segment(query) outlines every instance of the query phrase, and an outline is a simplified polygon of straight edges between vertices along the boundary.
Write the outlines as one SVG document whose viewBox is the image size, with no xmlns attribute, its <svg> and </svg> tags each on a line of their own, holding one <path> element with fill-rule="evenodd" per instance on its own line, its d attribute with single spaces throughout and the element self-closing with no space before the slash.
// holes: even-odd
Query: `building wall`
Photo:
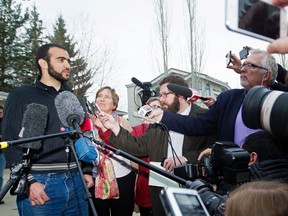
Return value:
<svg viewBox="0 0 288 216">
<path fill-rule="evenodd" d="M 131 125 L 134 126 L 142 123 L 142 121 L 138 118 L 133 117 L 133 113 L 138 111 L 138 110 L 142 105 L 142 103 L 139 95 L 137 94 L 142 90 L 134 84 L 129 84 L 127 85 L 126 86 L 127 90 L 128 106 L 128 119 Z"/>
<path fill-rule="evenodd" d="M 227 90 L 231 88 L 228 85 L 228 84 L 208 76 L 204 74 L 199 74 L 198 79 L 200 82 L 202 86 L 202 91 L 199 91 L 200 95 L 205 97 L 206 96 L 211 96 L 215 98 L 222 92 Z M 126 85 L 128 97 L 128 119 L 132 126 L 134 126 L 142 123 L 141 119 L 135 118 L 133 117 L 133 113 L 138 111 L 138 110 L 142 105 L 142 103 L 139 95 L 138 94 L 142 89 L 138 87 L 134 84 L 130 84 Z M 191 81 L 191 73 L 186 72 L 175 69 L 171 68 L 173 69 L 169 69 L 168 74 L 173 74 L 181 76 L 188 82 L 190 87 L 192 86 Z M 151 80 L 152 86 L 153 89 L 159 91 L 159 84 L 158 86 L 159 81 L 163 79 L 164 75 L 163 74 Z M 206 91 L 206 85 L 209 84 L 210 88 L 210 95 L 207 95 L 208 91 Z M 200 99 L 196 102 L 199 106 L 206 107 L 203 103 L 202 104 Z"/>
</svg>

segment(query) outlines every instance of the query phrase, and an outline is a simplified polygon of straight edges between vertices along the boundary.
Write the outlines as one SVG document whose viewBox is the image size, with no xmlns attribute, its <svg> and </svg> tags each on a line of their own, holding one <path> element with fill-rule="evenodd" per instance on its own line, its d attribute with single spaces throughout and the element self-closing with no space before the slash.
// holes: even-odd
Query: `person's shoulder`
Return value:
<svg viewBox="0 0 288 216">
<path fill-rule="evenodd" d="M 208 111 L 210 109 L 204 108 L 196 104 L 192 103 L 191 106 L 191 110 L 189 115 L 193 114 L 193 113 L 197 115 L 202 114 Z"/>
<path fill-rule="evenodd" d="M 225 91 L 221 93 L 220 93 L 218 97 L 228 97 L 241 95 L 245 96 L 244 95 L 246 91 L 243 87 L 242 89 L 232 89 Z"/>
<path fill-rule="evenodd" d="M 31 90 L 35 89 L 35 88 L 34 84 L 25 84 L 27 85 L 22 85 L 24 86 L 14 88 L 9 94 L 10 95 L 21 95 L 29 93 Z"/>
</svg>

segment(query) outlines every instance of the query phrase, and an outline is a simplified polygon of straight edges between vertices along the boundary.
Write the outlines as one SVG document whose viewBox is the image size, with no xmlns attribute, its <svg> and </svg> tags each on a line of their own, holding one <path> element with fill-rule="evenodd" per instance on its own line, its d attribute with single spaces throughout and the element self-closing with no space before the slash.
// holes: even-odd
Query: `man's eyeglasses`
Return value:
<svg viewBox="0 0 288 216">
<path fill-rule="evenodd" d="M 264 67 L 249 63 L 247 64 L 243 64 L 241 65 L 241 69 L 255 69 L 256 68 L 266 70 L 268 71 L 268 69 Z"/>
<path fill-rule="evenodd" d="M 174 92 L 169 92 L 165 93 L 159 94 L 159 98 L 163 97 L 164 98 L 168 98 L 166 97 L 170 94 L 174 94 Z"/>
</svg>

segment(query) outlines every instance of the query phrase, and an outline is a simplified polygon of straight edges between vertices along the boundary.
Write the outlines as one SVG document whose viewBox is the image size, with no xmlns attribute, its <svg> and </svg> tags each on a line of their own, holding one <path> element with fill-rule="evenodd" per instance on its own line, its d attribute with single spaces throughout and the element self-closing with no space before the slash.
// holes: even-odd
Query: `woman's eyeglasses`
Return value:
<svg viewBox="0 0 288 216">
<path fill-rule="evenodd" d="M 153 110 L 155 109 L 162 108 L 160 106 L 156 105 L 150 105 L 150 106 Z"/>
</svg>

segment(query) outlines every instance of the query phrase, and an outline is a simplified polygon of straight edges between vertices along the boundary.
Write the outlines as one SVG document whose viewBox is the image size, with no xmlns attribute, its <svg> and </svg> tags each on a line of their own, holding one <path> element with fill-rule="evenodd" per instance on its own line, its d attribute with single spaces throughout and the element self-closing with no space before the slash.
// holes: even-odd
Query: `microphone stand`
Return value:
<svg viewBox="0 0 288 216">
<path fill-rule="evenodd" d="M 23 153 L 23 158 L 24 158 L 22 162 L 12 167 L 10 174 L 10 178 L 9 179 L 3 187 L 0 192 L 0 201 L 2 200 L 9 190 L 19 179 L 19 178 L 24 175 L 27 167 L 28 167 L 29 163 L 28 156 L 26 152 L 24 155 Z M 46 139 L 56 137 L 67 135 L 71 135 L 77 132 L 73 129 L 72 131 L 68 131 L 52 134 L 29 138 L 22 139 L 11 141 L 4 142 L 0 142 L 0 149 L 3 149 L 2 145 L 9 147 L 16 145 L 32 142 Z M 19 185 L 22 186 L 26 186 L 24 185 Z"/>
<path fill-rule="evenodd" d="M 73 141 L 69 138 L 69 146 L 72 151 L 73 155 L 74 156 L 78 171 L 80 175 L 81 180 L 85 191 L 85 195 L 84 198 L 86 201 L 87 199 L 90 206 L 94 216 L 97 216 L 97 214 L 93 201 L 92 196 L 90 192 L 87 187 L 83 172 L 81 168 L 80 162 L 79 162 L 78 158 L 74 145 Z"/>
<path fill-rule="evenodd" d="M 161 169 L 144 161 L 125 152 L 121 150 L 108 145 L 105 142 L 96 140 L 97 139 L 92 138 L 93 142 L 94 142 L 104 148 L 110 150 L 117 155 L 123 156 L 124 157 L 132 161 L 149 169 L 172 180 L 175 181 L 180 184 L 185 186 L 187 188 L 191 188 L 193 183 L 192 181 L 186 180 L 182 178 Z"/>
<path fill-rule="evenodd" d="M 36 141 L 43 140 L 56 137 L 68 135 L 72 135 L 76 133 L 78 133 L 74 130 L 70 130 L 72 131 L 67 131 L 51 134 L 34 137 L 21 139 L 18 140 L 8 141 L 5 142 L 5 141 L 0 142 L 0 149 L 2 149 L 16 145 L 32 142 Z"/>
<path fill-rule="evenodd" d="M 25 170 L 28 166 L 28 164 L 26 160 L 22 161 L 24 162 L 18 164 L 11 169 L 10 176 L 9 180 L 7 182 L 2 188 L 0 192 L 0 201 L 2 200 L 9 190 L 18 180 L 25 172 L 24 172 Z M 25 185 L 20 185 L 23 186 Z"/>
</svg>

